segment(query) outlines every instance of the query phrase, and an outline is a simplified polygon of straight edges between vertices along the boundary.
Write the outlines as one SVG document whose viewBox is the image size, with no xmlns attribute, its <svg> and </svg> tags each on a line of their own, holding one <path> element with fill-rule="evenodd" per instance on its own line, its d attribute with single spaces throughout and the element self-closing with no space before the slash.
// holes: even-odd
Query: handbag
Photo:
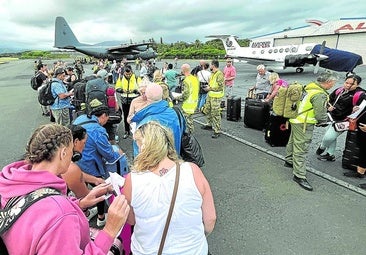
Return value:
<svg viewBox="0 0 366 255">
<path fill-rule="evenodd" d="M 364 111 L 355 118 L 349 118 L 344 121 L 338 122 L 336 122 L 332 125 L 334 125 L 334 129 L 339 132 L 346 131 L 356 131 L 358 127 L 357 123 L 359 118 L 366 113 L 366 111 Z"/>
<path fill-rule="evenodd" d="M 201 146 L 200 145 L 198 141 L 191 133 L 184 131 L 181 138 L 181 150 L 180 155 L 184 161 L 191 162 L 192 162 L 201 167 L 203 166 L 205 162 L 204 157 Z M 184 125 L 182 125 L 184 118 L 184 117 L 180 109 L 176 107 L 173 107 L 178 117 L 181 128 Z"/>
<path fill-rule="evenodd" d="M 180 164 L 178 163 L 176 163 L 176 172 L 175 183 L 173 191 L 172 198 L 167 218 L 163 232 L 160 244 L 159 246 L 158 255 L 161 255 L 164 247 L 166 237 L 170 222 L 171 218 L 175 203 L 178 187 L 179 183 L 180 173 Z"/>
</svg>

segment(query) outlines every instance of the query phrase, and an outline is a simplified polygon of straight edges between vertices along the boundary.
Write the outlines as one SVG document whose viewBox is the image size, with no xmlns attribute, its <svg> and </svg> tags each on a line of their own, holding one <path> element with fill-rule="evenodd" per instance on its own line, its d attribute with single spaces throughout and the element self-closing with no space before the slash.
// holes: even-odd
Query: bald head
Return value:
<svg viewBox="0 0 366 255">
<path fill-rule="evenodd" d="M 181 72 L 186 76 L 190 74 L 191 68 L 189 64 L 186 63 L 182 65 L 181 68 Z"/>
</svg>

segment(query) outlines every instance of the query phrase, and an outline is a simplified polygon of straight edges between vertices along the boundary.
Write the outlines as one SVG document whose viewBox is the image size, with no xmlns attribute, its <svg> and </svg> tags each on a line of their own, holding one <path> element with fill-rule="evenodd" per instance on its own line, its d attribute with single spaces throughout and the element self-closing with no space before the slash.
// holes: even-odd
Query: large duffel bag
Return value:
<svg viewBox="0 0 366 255">
<path fill-rule="evenodd" d="M 291 127 L 289 123 L 288 124 L 288 119 L 281 116 L 271 115 L 270 114 L 269 120 L 266 126 L 265 135 L 264 133 L 265 140 L 269 145 L 282 147 L 287 145 L 290 135 L 291 131 Z"/>
<path fill-rule="evenodd" d="M 241 117 L 241 97 L 238 97 L 234 96 L 232 97 L 227 99 L 227 120 L 232 121 L 239 121 Z"/>
<path fill-rule="evenodd" d="M 260 130 L 264 130 L 265 126 L 269 119 L 270 113 L 270 106 L 267 102 L 263 102 L 262 99 L 257 99 L 247 98 L 245 99 L 244 116 L 244 126 L 247 127 Z"/>
</svg>

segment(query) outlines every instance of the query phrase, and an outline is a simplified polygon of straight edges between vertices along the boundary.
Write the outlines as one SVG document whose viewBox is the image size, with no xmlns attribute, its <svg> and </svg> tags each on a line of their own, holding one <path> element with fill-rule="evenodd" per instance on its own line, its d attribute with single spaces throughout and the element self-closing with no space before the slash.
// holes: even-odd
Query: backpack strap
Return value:
<svg viewBox="0 0 366 255">
<path fill-rule="evenodd" d="M 46 188 L 41 188 L 34 191 L 24 196 L 20 196 L 11 198 L 7 203 L 4 208 L 5 209 L 0 210 L 0 235 L 7 231 L 24 212 L 28 208 L 33 204 L 43 198 L 54 195 L 61 195 L 61 192 L 53 188 L 45 187 Z"/>
<path fill-rule="evenodd" d="M 355 92 L 355 93 L 353 97 L 352 102 L 353 106 L 357 105 L 357 103 L 360 97 L 363 93 L 363 91 L 359 91 Z"/>
</svg>

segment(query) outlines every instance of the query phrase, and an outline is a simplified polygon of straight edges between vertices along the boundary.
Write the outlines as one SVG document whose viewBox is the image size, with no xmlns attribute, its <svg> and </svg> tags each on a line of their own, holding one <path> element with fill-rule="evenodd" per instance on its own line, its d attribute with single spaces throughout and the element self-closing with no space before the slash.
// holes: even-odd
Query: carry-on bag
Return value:
<svg viewBox="0 0 366 255">
<path fill-rule="evenodd" d="M 239 121 L 241 117 L 241 97 L 238 97 L 234 96 L 232 97 L 227 99 L 227 120 L 232 121 Z"/>
<path fill-rule="evenodd" d="M 266 126 L 265 135 L 264 133 L 265 140 L 267 143 L 273 147 L 277 146 L 280 147 L 286 146 L 288 142 L 290 135 L 291 131 L 291 127 L 289 123 L 288 124 L 288 119 L 281 116 L 278 116 L 271 114 L 269 118 L 269 120 Z"/>
<path fill-rule="evenodd" d="M 270 111 L 270 106 L 267 102 L 263 102 L 262 99 L 257 99 L 247 98 L 245 99 L 244 116 L 244 126 L 247 127 L 260 130 L 264 130 L 265 126 L 269 119 Z"/>
</svg>

